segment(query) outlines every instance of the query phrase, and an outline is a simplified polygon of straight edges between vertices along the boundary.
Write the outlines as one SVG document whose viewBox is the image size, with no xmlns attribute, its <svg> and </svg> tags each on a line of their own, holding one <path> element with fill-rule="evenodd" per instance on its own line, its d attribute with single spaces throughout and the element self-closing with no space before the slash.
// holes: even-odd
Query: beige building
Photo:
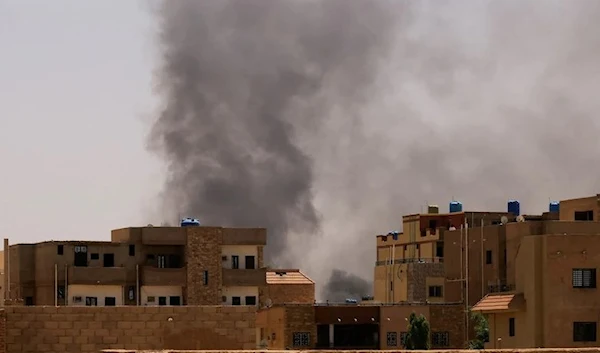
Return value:
<svg viewBox="0 0 600 353">
<path fill-rule="evenodd" d="M 111 232 L 111 241 L 52 241 L 33 244 L 16 244 L 9 247 L 9 254 L 3 263 L 5 268 L 9 268 L 10 278 L 3 282 L 7 299 L 24 301 L 24 305 L 114 306 L 127 305 L 157 306 L 174 305 L 258 305 L 266 300 L 266 294 L 277 291 L 281 284 L 276 284 L 270 290 L 267 279 L 271 277 L 269 270 L 264 267 L 263 249 L 266 244 L 266 230 L 258 228 L 232 228 L 195 226 L 175 227 L 155 227 L 149 226 L 118 229 Z M 314 299 L 314 283 L 304 276 L 311 283 L 302 283 L 300 291 L 288 291 L 290 298 L 312 303 Z"/>
</svg>

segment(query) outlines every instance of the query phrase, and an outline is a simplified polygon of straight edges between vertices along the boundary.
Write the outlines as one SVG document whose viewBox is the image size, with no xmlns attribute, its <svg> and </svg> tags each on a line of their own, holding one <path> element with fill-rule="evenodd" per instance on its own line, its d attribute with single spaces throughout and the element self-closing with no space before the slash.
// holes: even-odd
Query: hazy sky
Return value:
<svg viewBox="0 0 600 353">
<path fill-rule="evenodd" d="M 12 242 L 31 242 L 52 239 L 109 239 L 111 229 L 142 224 L 148 221 L 149 212 L 163 181 L 160 163 L 144 149 L 149 117 L 154 102 L 151 83 L 154 56 L 152 19 L 146 6 L 139 1 L 0 0 L 0 130 L 0 158 L 2 162 L 0 190 L 0 236 L 10 238 Z"/>
</svg>

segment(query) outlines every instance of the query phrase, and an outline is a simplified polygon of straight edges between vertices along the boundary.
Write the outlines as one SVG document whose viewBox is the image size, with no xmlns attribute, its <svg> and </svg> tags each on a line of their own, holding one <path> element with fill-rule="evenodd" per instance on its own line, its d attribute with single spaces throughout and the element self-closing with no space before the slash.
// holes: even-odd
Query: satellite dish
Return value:
<svg viewBox="0 0 600 353">
<path fill-rule="evenodd" d="M 525 218 L 521 215 L 520 215 L 516 218 L 517 222 L 525 222 Z"/>
<path fill-rule="evenodd" d="M 148 224 L 147 227 L 153 227 L 153 225 L 152 224 Z"/>
<path fill-rule="evenodd" d="M 268 298 L 267 298 L 265 302 L 265 307 L 270 308 L 273 304 L 272 299 Z"/>
<path fill-rule="evenodd" d="M 508 223 L 508 218 L 506 216 L 502 216 L 501 219 L 501 224 L 505 224 Z"/>
</svg>

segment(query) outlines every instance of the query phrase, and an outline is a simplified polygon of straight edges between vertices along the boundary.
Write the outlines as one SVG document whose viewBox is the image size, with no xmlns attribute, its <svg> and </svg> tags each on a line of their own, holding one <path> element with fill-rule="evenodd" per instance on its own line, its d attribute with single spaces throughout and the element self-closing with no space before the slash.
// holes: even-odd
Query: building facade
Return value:
<svg viewBox="0 0 600 353">
<path fill-rule="evenodd" d="M 266 244 L 266 230 L 257 228 L 187 227 L 155 227 L 150 226 L 118 229 L 111 232 L 111 242 L 85 241 L 53 241 L 34 244 L 18 244 L 10 246 L 4 265 L 9 273 L 4 290 L 7 299 L 12 300 L 22 299 L 26 305 L 114 306 L 125 305 L 257 305 L 269 295 L 281 291 L 281 282 L 270 289 L 266 280 L 274 275 L 275 270 L 270 272 L 264 267 L 263 248 Z M 299 291 L 291 291 L 292 298 L 301 302 L 313 303 L 314 299 L 314 283 L 304 276 L 307 281 L 299 285 Z"/>
<path fill-rule="evenodd" d="M 300 305 L 286 304 L 260 309 L 257 314 L 257 340 L 261 347 L 277 350 L 292 349 L 325 349 L 386 350 L 403 349 L 407 332 L 408 320 L 411 313 L 422 314 L 428 319 L 431 329 L 431 342 L 432 348 L 442 349 L 461 348 L 465 347 L 465 338 L 463 320 L 463 304 L 435 304 L 431 305 L 406 303 L 395 305 Z"/>
</svg>

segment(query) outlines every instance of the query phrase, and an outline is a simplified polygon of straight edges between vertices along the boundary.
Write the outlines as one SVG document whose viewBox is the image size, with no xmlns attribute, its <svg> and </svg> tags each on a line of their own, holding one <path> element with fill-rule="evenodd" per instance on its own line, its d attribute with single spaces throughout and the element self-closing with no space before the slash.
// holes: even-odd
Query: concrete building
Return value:
<svg viewBox="0 0 600 353">
<path fill-rule="evenodd" d="M 299 285 L 292 280 L 269 287 L 267 280 L 276 274 L 263 266 L 263 248 L 266 244 L 266 230 L 259 228 L 232 228 L 195 226 L 177 227 L 155 227 L 149 226 L 118 229 L 111 232 L 111 241 L 52 241 L 33 244 L 17 244 L 9 247 L 9 256 L 5 257 L 4 266 L 10 273 L 3 290 L 9 300 L 23 300 L 26 305 L 112 306 L 129 305 L 155 306 L 175 305 L 258 305 L 272 295 L 277 298 L 277 292 L 288 283 L 293 283 L 299 291 L 287 291 L 287 297 L 304 303 L 314 303 L 314 283 L 305 277 L 305 281 Z M 296 271 L 297 275 L 280 278 L 304 276 L 297 270 L 286 270 L 290 273 Z"/>
<path fill-rule="evenodd" d="M 427 215 L 411 215 L 403 217 L 404 232 L 377 236 L 377 257 L 374 286 L 375 300 L 383 303 L 414 302 L 437 303 L 462 302 L 465 328 L 470 310 L 486 314 L 491 330 L 488 348 L 582 347 L 597 346 L 597 336 L 600 302 L 596 287 L 596 273 L 600 263 L 600 257 L 594 256 L 600 249 L 600 195 L 551 203 L 548 212 L 537 216 L 520 215 L 519 207 L 509 203 L 508 212 L 454 212 L 440 215 L 434 206 Z"/>
<path fill-rule="evenodd" d="M 435 304 L 431 305 L 406 303 L 397 305 L 298 305 L 286 304 L 260 309 L 257 314 L 257 340 L 262 347 L 275 350 L 294 349 L 344 349 L 367 350 L 382 349 L 387 350 L 402 349 L 407 332 L 408 318 L 411 313 L 423 314 L 430 322 L 432 348 L 448 349 L 465 347 L 465 338 L 463 320 L 463 304 Z"/>
</svg>

